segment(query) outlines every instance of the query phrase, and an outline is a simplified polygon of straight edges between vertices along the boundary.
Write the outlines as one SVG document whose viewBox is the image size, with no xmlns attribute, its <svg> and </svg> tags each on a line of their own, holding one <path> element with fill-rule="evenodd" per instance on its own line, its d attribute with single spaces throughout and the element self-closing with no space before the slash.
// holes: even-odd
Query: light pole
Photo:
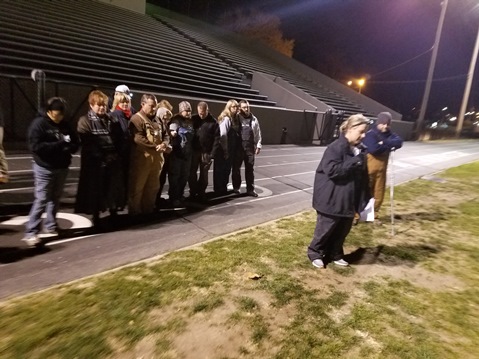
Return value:
<svg viewBox="0 0 479 359">
<path fill-rule="evenodd" d="M 459 137 L 463 127 L 464 117 L 468 102 L 474 74 L 474 70 L 476 65 L 477 58 L 479 50 L 479 28 L 478 30 L 475 46 L 473 52 L 469 69 L 467 76 L 467 79 L 463 98 L 461 106 L 458 117 L 458 120 L 456 128 L 456 137 Z"/>
<path fill-rule="evenodd" d="M 417 121 L 417 125 L 416 130 L 419 135 L 421 131 L 423 126 L 423 124 L 426 110 L 430 92 L 437 55 L 438 52 L 440 39 L 446 11 L 448 3 L 448 0 L 444 0 L 441 4 L 442 5 L 442 9 L 436 33 L 435 42 L 433 47 L 433 51 L 430 64 L 422 103 L 421 105 L 419 117 Z"/>
</svg>

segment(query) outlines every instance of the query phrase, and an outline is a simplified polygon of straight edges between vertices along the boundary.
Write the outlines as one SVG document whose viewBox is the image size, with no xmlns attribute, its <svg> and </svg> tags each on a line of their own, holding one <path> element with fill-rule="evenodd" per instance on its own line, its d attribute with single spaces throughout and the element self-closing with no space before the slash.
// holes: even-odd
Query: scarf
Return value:
<svg viewBox="0 0 479 359">
<path fill-rule="evenodd" d="M 131 108 L 129 108 L 125 110 L 123 110 L 118 104 L 116 107 L 116 110 L 121 110 L 128 119 L 132 118 L 131 117 Z"/>
</svg>

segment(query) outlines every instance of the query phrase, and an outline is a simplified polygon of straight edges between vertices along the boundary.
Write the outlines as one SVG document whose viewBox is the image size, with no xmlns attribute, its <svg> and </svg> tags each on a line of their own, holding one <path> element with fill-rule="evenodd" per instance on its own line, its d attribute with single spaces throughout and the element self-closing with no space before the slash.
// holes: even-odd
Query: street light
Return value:
<svg viewBox="0 0 479 359">
<path fill-rule="evenodd" d="M 358 86 L 358 93 L 361 93 L 361 90 L 364 85 L 366 80 L 364 78 L 360 78 L 362 79 L 355 80 Z M 347 83 L 347 85 L 351 87 L 353 85 L 353 81 L 351 80 L 350 79 Z"/>
<path fill-rule="evenodd" d="M 358 82 L 359 90 L 358 88 L 358 93 L 361 93 L 361 90 L 365 83 L 365 79 L 363 78 L 361 79 L 360 79 L 356 82 Z"/>
</svg>

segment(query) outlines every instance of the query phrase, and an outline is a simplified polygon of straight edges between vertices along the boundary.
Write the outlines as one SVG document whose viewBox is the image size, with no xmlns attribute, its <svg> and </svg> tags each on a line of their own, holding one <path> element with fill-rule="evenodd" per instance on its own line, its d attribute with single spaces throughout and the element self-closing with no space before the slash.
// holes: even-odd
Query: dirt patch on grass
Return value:
<svg viewBox="0 0 479 359">
<path fill-rule="evenodd" d="M 190 319 L 186 328 L 183 332 L 171 339 L 174 347 L 175 357 L 186 358 L 216 358 L 227 357 L 234 353 L 240 354 L 240 349 L 251 345 L 248 339 L 249 335 L 248 330 L 242 325 L 232 323 L 229 319 L 236 310 L 234 303 L 229 301 L 220 307 L 209 313 L 198 313 Z"/>
</svg>

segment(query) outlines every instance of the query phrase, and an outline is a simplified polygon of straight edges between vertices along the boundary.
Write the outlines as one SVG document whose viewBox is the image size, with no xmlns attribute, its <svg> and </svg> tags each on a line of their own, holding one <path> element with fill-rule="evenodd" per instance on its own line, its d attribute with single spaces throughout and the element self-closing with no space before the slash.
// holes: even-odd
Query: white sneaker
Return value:
<svg viewBox="0 0 479 359">
<path fill-rule="evenodd" d="M 44 233 L 49 235 L 52 236 L 57 236 L 58 238 L 59 234 L 58 230 L 54 229 L 44 229 Z"/>
<path fill-rule="evenodd" d="M 41 243 L 41 240 L 38 235 L 28 235 L 21 239 L 28 245 L 28 246 L 33 247 Z"/>
<path fill-rule="evenodd" d="M 349 266 L 349 263 L 343 259 L 339 259 L 341 260 L 337 260 L 333 261 L 333 263 L 339 266 L 343 266 L 344 267 Z"/>
<path fill-rule="evenodd" d="M 324 268 L 324 264 L 322 260 L 320 259 L 316 259 L 311 262 L 313 266 L 317 267 L 318 268 Z"/>
</svg>

